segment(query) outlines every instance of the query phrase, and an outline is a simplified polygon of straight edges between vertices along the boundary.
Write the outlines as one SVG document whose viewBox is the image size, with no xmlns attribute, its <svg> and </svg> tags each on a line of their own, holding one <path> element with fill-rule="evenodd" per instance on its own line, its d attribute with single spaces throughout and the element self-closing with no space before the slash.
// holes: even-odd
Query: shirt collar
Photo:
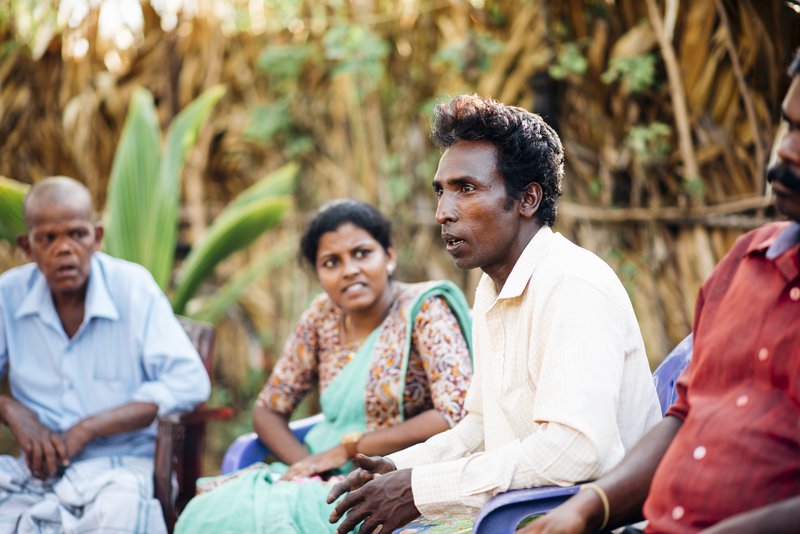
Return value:
<svg viewBox="0 0 800 534">
<path fill-rule="evenodd" d="M 766 257 L 772 261 L 794 246 L 800 243 L 800 224 L 796 222 L 793 222 L 777 236 L 769 247 L 766 252 Z"/>
<path fill-rule="evenodd" d="M 755 253 L 764 253 L 768 259 L 773 260 L 800 242 L 800 223 L 792 221 L 782 230 L 776 234 L 770 236 L 763 240 L 755 242 L 749 246 L 745 254 L 747 255 Z"/>
<path fill-rule="evenodd" d="M 92 258 L 85 305 L 84 324 L 95 317 L 113 320 L 119 319 L 119 313 L 112 300 L 105 281 L 97 252 Z M 30 290 L 15 314 L 16 319 L 29 315 L 39 314 L 43 319 L 52 322 L 54 327 L 60 325 L 54 306 L 50 289 L 44 276 L 37 267 L 33 275 L 34 279 Z"/>
<path fill-rule="evenodd" d="M 545 256 L 555 239 L 556 235 L 549 226 L 542 226 L 528 243 L 512 269 L 502 289 L 498 294 L 495 284 L 489 276 L 484 273 L 478 285 L 477 292 L 488 298 L 495 299 L 508 299 L 518 297 L 523 293 L 534 272 Z"/>
</svg>

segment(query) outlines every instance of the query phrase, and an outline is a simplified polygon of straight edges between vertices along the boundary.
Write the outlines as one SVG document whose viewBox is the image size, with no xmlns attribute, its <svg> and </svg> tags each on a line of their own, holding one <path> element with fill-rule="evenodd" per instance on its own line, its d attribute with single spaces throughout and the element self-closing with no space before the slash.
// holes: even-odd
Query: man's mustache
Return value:
<svg viewBox="0 0 800 534">
<path fill-rule="evenodd" d="M 787 164 L 783 163 L 778 163 L 769 168 L 766 175 L 767 180 L 771 183 L 776 182 L 780 182 L 785 186 L 800 195 L 800 176 L 792 172 Z"/>
</svg>

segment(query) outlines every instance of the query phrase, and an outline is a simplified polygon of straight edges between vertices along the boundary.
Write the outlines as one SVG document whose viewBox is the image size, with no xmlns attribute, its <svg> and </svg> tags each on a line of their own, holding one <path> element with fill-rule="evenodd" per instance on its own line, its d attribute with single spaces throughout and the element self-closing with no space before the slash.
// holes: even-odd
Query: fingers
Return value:
<svg viewBox="0 0 800 534">
<path fill-rule="evenodd" d="M 370 515 L 369 510 L 363 509 L 360 507 L 353 508 L 348 512 L 345 518 L 336 530 L 336 534 L 344 534 L 355 530 L 358 524 L 360 523 Z M 363 529 L 358 532 L 371 532 L 368 530 L 363 530 Z"/>
<path fill-rule="evenodd" d="M 67 447 L 65 443 L 60 436 L 53 434 L 51 440 L 51 442 L 59 459 L 61 460 L 61 464 L 65 466 L 70 464 L 70 455 Z"/>
<path fill-rule="evenodd" d="M 369 534 L 375 532 L 383 532 L 384 530 L 380 521 L 376 516 L 369 516 L 364 522 L 361 526 L 359 530 L 359 534 Z"/>
<path fill-rule="evenodd" d="M 57 463 L 56 450 L 51 441 L 43 441 L 41 448 L 43 457 L 42 462 L 42 468 L 45 469 L 48 476 L 55 476 L 57 469 Z"/>
<path fill-rule="evenodd" d="M 383 474 L 395 470 L 396 467 L 392 461 L 385 457 L 379 456 L 366 456 L 358 452 L 354 458 L 353 461 L 357 466 L 372 473 Z"/>
<path fill-rule="evenodd" d="M 336 523 L 347 511 L 355 506 L 364 499 L 363 492 L 356 490 L 347 494 L 335 507 L 329 518 L 329 522 Z"/>
<path fill-rule="evenodd" d="M 33 474 L 38 478 L 43 479 L 44 475 L 42 467 L 43 457 L 43 451 L 40 443 L 34 440 L 31 444 L 29 462 L 29 466 Z"/>
<path fill-rule="evenodd" d="M 353 460 L 356 465 L 362 469 L 371 473 L 379 472 L 383 466 L 384 458 L 380 456 L 367 456 L 360 453 L 357 453 Z"/>
<path fill-rule="evenodd" d="M 361 469 L 357 469 L 352 472 L 343 480 L 332 487 L 327 498 L 327 503 L 331 504 L 338 498 L 345 493 L 353 491 L 361 487 L 374 477 L 370 472 Z"/>
</svg>

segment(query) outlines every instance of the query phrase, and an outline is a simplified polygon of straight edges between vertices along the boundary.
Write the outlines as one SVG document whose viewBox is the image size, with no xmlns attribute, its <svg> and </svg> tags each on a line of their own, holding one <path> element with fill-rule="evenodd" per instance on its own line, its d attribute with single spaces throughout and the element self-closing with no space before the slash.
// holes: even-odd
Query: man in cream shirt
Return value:
<svg viewBox="0 0 800 534">
<path fill-rule="evenodd" d="M 436 216 L 448 251 L 460 269 L 480 268 L 485 272 L 477 288 L 474 307 L 475 374 L 465 404 L 468 416 L 452 429 L 386 458 L 357 456 L 358 469 L 330 491 L 329 502 L 348 492 L 338 504 L 330 520 L 337 521 L 347 512 L 336 532 L 347 532 L 363 521 L 361 532 L 370 532 L 381 524 L 383 533 L 403 525 L 423 514 L 428 520 L 454 516 L 475 517 L 484 503 L 495 494 L 512 489 L 555 484 L 566 485 L 597 478 L 613 467 L 645 432 L 662 418 L 636 318 L 627 294 L 612 269 L 597 256 L 552 231 L 563 172 L 563 150 L 557 135 L 540 117 L 525 110 L 475 96 L 461 96 L 436 108 L 432 138 L 444 151 L 433 183 L 438 199 Z"/>
</svg>

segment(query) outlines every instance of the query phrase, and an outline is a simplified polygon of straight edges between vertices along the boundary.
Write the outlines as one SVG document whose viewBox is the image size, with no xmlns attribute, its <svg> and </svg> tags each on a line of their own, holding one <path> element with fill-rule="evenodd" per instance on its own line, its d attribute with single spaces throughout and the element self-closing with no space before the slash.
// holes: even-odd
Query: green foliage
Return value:
<svg viewBox="0 0 800 534">
<path fill-rule="evenodd" d="M 172 271 L 177 233 L 177 221 L 181 173 L 189 149 L 195 145 L 200 128 L 224 93 L 222 85 L 208 90 L 182 110 L 171 123 L 162 152 L 157 114 L 152 95 L 145 89 L 137 89 L 133 94 L 126 121 L 114 159 L 109 184 L 106 227 L 106 248 L 111 255 L 139 263 L 147 268 L 163 290 L 167 289 Z"/>
<path fill-rule="evenodd" d="M 15 245 L 17 237 L 26 233 L 23 214 L 23 200 L 28 188 L 27 185 L 5 177 L 0 175 L 0 215 L 0 239 L 4 239 Z"/>
<path fill-rule="evenodd" d="M 277 81 L 290 80 L 295 80 L 299 77 L 306 62 L 312 55 L 312 48 L 308 45 L 282 45 L 280 46 L 268 46 L 263 49 L 256 62 L 256 68 L 260 71 L 270 76 Z"/>
<path fill-rule="evenodd" d="M 689 194 L 697 200 L 701 200 L 705 197 L 706 189 L 704 181 L 699 177 L 685 177 L 682 182 L 682 188 Z"/>
<path fill-rule="evenodd" d="M 285 133 L 289 131 L 293 124 L 293 119 L 286 99 L 282 99 L 272 104 L 265 104 L 256 106 L 251 109 L 249 119 L 244 134 L 245 137 L 251 140 L 257 141 L 265 145 L 269 143 L 277 136 Z"/>
<path fill-rule="evenodd" d="M 384 72 L 383 60 L 390 51 L 390 45 L 378 35 L 365 26 L 353 24 L 342 24 L 329 28 L 323 38 L 325 57 L 335 63 L 331 71 L 332 76 L 351 74 L 361 76 L 366 80 L 376 81 L 382 77 Z"/>
<path fill-rule="evenodd" d="M 481 71 L 486 71 L 491 65 L 491 58 L 503 49 L 503 44 L 485 32 L 471 31 L 465 39 L 453 43 L 437 51 L 430 60 L 432 64 L 458 71 L 464 71 L 469 67 L 476 66 Z"/>
<path fill-rule="evenodd" d="M 633 156 L 640 164 L 649 165 L 663 162 L 667 157 L 671 150 L 670 138 L 672 134 L 672 130 L 667 124 L 657 121 L 647 125 L 641 126 L 635 126 L 630 129 L 625 141 L 625 143 L 633 152 Z"/>
<path fill-rule="evenodd" d="M 571 74 L 578 75 L 583 75 L 586 71 L 588 67 L 588 62 L 582 53 L 579 44 L 572 42 L 568 42 L 561 47 L 557 54 L 555 64 L 549 67 L 548 72 L 551 77 L 558 80 L 562 80 Z"/>
<path fill-rule="evenodd" d="M 657 59 L 653 53 L 639 56 L 623 58 L 615 58 L 610 61 L 608 69 L 601 75 L 601 79 L 605 84 L 610 84 L 618 80 L 623 81 L 632 93 L 636 93 L 643 92 L 651 88 L 655 82 L 655 68 Z"/>
<path fill-rule="evenodd" d="M 199 286 L 213 271 L 216 265 L 231 254 L 248 246 L 260 236 L 264 231 L 277 225 L 286 211 L 292 206 L 291 194 L 299 168 L 296 164 L 289 164 L 267 175 L 242 193 L 223 210 L 202 238 L 194 245 L 181 270 L 172 302 L 174 311 L 178 314 L 185 313 L 186 305 Z"/>
<path fill-rule="evenodd" d="M 233 276 L 217 291 L 210 297 L 204 300 L 197 309 L 189 312 L 192 317 L 198 320 L 214 324 L 218 322 L 224 314 L 253 283 L 267 272 L 286 263 L 291 260 L 295 247 L 282 243 L 261 254 Z"/>
</svg>

